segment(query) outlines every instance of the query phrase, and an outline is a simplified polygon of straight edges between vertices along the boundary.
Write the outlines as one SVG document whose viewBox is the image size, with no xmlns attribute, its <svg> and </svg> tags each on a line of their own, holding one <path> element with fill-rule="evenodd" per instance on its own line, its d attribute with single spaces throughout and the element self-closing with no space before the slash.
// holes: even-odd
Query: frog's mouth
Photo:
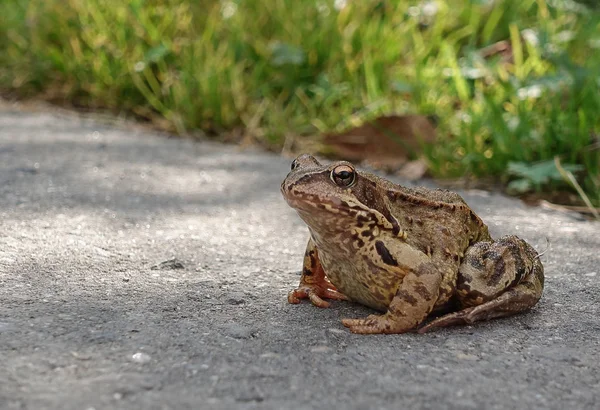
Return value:
<svg viewBox="0 0 600 410">
<path fill-rule="evenodd" d="M 311 219 L 328 218 L 335 216 L 341 219 L 350 219 L 354 220 L 360 215 L 366 215 L 370 213 L 370 210 L 360 203 L 349 203 L 335 196 L 330 196 L 324 197 L 311 194 L 298 193 L 286 195 L 284 192 L 284 196 L 288 204 L 298 212 L 302 216 L 311 216 Z"/>
</svg>

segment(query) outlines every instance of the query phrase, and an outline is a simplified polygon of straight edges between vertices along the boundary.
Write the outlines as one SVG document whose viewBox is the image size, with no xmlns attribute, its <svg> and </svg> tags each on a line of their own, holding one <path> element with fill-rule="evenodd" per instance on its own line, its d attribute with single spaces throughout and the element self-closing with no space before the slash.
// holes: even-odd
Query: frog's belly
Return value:
<svg viewBox="0 0 600 410">
<path fill-rule="evenodd" d="M 390 304 L 398 289 L 401 279 L 395 272 L 388 272 L 373 266 L 365 266 L 350 264 L 339 265 L 334 263 L 330 263 L 325 256 L 321 261 L 326 274 L 329 279 L 337 289 L 352 300 L 377 310 L 385 312 Z"/>
</svg>

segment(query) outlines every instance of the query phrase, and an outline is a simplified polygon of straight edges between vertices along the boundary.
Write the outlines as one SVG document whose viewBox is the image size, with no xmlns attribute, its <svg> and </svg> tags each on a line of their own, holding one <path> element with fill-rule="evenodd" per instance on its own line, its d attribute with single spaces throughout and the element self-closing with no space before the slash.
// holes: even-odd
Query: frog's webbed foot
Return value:
<svg viewBox="0 0 600 410">
<path fill-rule="evenodd" d="M 337 290 L 332 284 L 325 280 L 323 284 L 302 284 L 297 288 L 288 293 L 288 302 L 292 304 L 300 303 L 301 299 L 309 299 L 313 305 L 322 308 L 327 308 L 331 304 L 323 299 L 344 300 L 348 300 L 348 298 Z"/>
<path fill-rule="evenodd" d="M 445 327 L 459 325 L 469 325 L 474 323 L 479 320 L 483 320 L 483 318 L 479 318 L 475 309 L 480 306 L 468 308 L 457 312 L 447 314 L 432 320 L 429 322 L 418 328 L 417 332 L 423 334 L 435 328 Z"/>
</svg>

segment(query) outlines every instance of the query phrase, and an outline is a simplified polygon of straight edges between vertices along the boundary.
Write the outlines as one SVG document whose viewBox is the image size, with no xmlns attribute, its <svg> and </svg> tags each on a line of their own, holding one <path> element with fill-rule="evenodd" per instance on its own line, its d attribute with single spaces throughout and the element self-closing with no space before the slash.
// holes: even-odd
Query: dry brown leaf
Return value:
<svg viewBox="0 0 600 410">
<path fill-rule="evenodd" d="M 411 157 L 418 156 L 421 144 L 434 142 L 435 136 L 435 126 L 426 116 L 418 115 L 410 115 L 398 116 L 397 115 L 381 117 L 357 127 L 338 134 L 326 134 L 323 138 L 324 143 L 328 146 L 330 155 L 356 162 L 365 161 L 377 168 L 383 168 L 396 170 Z"/>
<path fill-rule="evenodd" d="M 479 50 L 480 55 L 485 59 L 489 59 L 499 57 L 501 62 L 506 63 L 513 64 L 513 52 L 511 43 L 507 40 L 502 40 L 483 48 Z"/>
<path fill-rule="evenodd" d="M 406 180 L 413 181 L 419 180 L 424 177 L 428 169 L 427 163 L 422 159 L 406 162 L 402 167 L 396 174 L 400 177 Z"/>
</svg>

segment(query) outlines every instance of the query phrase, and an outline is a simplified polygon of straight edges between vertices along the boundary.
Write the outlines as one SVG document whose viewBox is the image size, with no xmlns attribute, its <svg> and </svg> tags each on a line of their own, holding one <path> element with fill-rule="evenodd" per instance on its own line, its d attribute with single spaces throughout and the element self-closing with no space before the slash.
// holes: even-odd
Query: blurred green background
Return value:
<svg viewBox="0 0 600 410">
<path fill-rule="evenodd" d="M 24 98 L 33 97 L 73 106 L 131 113 L 179 134 L 193 134 L 199 130 L 215 136 L 239 131 L 271 149 L 280 149 L 291 134 L 296 139 L 318 140 L 323 133 L 340 131 L 389 113 L 435 115 L 437 119 L 437 141 L 422 148 L 430 172 L 437 177 L 492 177 L 506 184 L 512 192 L 571 190 L 594 206 L 600 205 L 600 12 L 593 1 L 493 0 L 466 1 L 250 0 L 132 0 L 3 0 L 0 4 L 0 90 L 4 96 Z"/>
</svg>

